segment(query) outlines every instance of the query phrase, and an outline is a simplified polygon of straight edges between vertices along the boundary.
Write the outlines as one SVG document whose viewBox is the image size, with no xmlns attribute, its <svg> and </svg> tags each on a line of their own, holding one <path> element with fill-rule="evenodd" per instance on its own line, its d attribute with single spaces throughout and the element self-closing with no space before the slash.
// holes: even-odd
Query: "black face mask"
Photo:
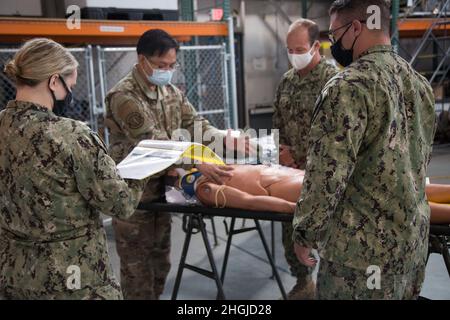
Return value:
<svg viewBox="0 0 450 320">
<path fill-rule="evenodd" d="M 351 23 L 349 26 L 343 34 L 336 43 L 334 43 L 331 47 L 331 52 L 334 58 L 338 63 L 344 67 L 346 67 L 350 65 L 353 61 L 353 52 L 354 46 L 358 37 L 356 37 L 350 49 L 344 49 L 342 45 L 342 41 L 343 37 L 348 30 L 350 29 L 351 25 Z"/>
<path fill-rule="evenodd" d="M 52 110 L 54 114 L 61 117 L 65 115 L 65 111 L 71 106 L 73 97 L 72 93 L 61 76 L 58 77 L 61 81 L 67 93 L 64 99 L 61 100 L 57 100 L 53 91 L 50 89 L 53 99 L 53 110 Z M 50 84 L 50 79 L 49 82 Z"/>
</svg>

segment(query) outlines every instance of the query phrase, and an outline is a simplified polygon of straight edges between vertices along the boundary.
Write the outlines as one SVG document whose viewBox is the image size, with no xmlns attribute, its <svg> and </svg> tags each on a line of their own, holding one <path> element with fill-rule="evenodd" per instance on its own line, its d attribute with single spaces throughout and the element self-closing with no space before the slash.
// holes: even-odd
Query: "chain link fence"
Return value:
<svg viewBox="0 0 450 320">
<path fill-rule="evenodd" d="M 229 99 L 227 70 L 226 49 L 226 45 L 211 45 L 209 46 L 185 46 L 181 47 L 177 55 L 180 68 L 175 72 L 172 83 L 185 93 L 188 99 L 196 109 L 198 113 L 202 115 L 206 118 L 216 127 L 221 129 L 230 128 L 229 107 Z M 132 66 L 136 63 L 137 59 L 136 49 L 131 47 L 125 48 L 97 47 L 100 79 L 96 88 L 101 96 L 102 104 L 106 94 L 116 83 L 130 72 Z"/>
<path fill-rule="evenodd" d="M 90 126 L 93 130 L 97 131 L 98 127 L 96 118 L 94 113 L 95 99 L 95 93 L 93 93 L 93 82 L 94 80 L 92 58 L 92 48 L 90 46 L 83 48 L 70 48 L 69 50 L 77 60 L 79 64 L 77 84 L 73 91 L 74 100 L 73 107 L 69 110 L 67 110 L 65 116 L 81 121 Z M 18 49 L 16 48 L 12 48 L 8 49 L 0 49 L 0 68 L 3 72 L 0 72 L 0 111 L 5 107 L 9 100 L 13 100 L 16 94 L 15 85 L 6 75 L 3 71 L 4 67 L 14 56 Z"/>
<path fill-rule="evenodd" d="M 0 49 L 0 67 L 2 72 L 0 74 L 0 110 L 5 108 L 9 100 L 14 100 L 16 92 L 14 83 L 9 79 L 3 71 L 5 66 L 13 57 L 17 49 Z"/>
<path fill-rule="evenodd" d="M 197 111 L 211 122 L 217 128 L 222 129 L 231 128 L 228 76 L 228 63 L 225 43 L 221 45 L 195 46 L 182 46 L 178 54 L 178 61 L 181 67 L 175 72 L 172 83 L 184 92 Z M 103 123 L 105 107 L 104 99 L 108 91 L 119 81 L 129 73 L 132 67 L 137 61 L 136 49 L 132 47 L 103 47 L 97 46 L 94 51 L 91 46 L 80 48 L 70 48 L 69 50 L 79 62 L 77 86 L 73 89 L 74 107 L 66 113 L 67 117 L 82 121 L 89 125 L 94 131 L 98 131 L 108 143 L 108 138 Z M 15 85 L 9 80 L 4 72 L 0 72 L 0 110 L 4 108 L 9 100 L 13 100 L 15 96 Z M 14 48 L 0 49 L 0 67 L 2 71 L 6 63 L 13 58 L 18 49 Z"/>
<path fill-rule="evenodd" d="M 228 78 L 226 54 L 226 45 L 218 46 L 198 46 L 182 47 L 180 51 L 180 63 L 182 67 L 176 80 L 175 84 L 185 92 L 187 97 L 192 104 L 197 107 L 198 113 L 202 115 L 206 118 L 216 127 L 222 129 L 230 128 L 231 124 L 229 110 L 230 110 L 228 86 Z"/>
</svg>

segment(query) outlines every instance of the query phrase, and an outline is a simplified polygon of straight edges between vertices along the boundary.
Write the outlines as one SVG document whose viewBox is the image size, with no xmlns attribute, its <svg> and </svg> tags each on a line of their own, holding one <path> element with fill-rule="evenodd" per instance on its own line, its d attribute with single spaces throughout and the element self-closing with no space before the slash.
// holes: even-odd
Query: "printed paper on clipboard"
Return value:
<svg viewBox="0 0 450 320">
<path fill-rule="evenodd" d="M 209 163 L 223 165 L 223 160 L 209 148 L 201 144 L 181 141 L 142 140 L 123 161 L 119 163 L 117 167 L 122 178 L 140 180 L 160 172 L 175 164 L 181 165 L 183 163 Z M 184 161 L 187 159 L 191 161 L 188 162 Z"/>
</svg>

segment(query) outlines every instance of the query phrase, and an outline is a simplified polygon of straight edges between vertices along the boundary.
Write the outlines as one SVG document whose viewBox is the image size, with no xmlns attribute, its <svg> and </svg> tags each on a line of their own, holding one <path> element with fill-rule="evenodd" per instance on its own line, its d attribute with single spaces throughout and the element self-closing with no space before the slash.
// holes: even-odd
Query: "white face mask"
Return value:
<svg viewBox="0 0 450 320">
<path fill-rule="evenodd" d="M 289 60 L 293 67 L 297 70 L 301 70 L 307 67 L 311 62 L 315 54 L 310 52 L 315 48 L 313 46 L 310 51 L 304 54 L 290 54 L 288 51 L 288 56 Z"/>
</svg>

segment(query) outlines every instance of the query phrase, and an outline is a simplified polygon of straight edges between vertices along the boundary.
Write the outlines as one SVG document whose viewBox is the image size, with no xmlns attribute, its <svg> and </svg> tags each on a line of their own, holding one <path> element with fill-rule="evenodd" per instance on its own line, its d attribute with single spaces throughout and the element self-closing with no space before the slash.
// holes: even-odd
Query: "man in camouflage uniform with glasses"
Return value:
<svg viewBox="0 0 450 320">
<path fill-rule="evenodd" d="M 302 263 L 313 267 L 316 262 L 310 255 L 311 248 L 318 249 L 321 259 L 318 273 L 317 290 L 319 299 L 414 299 L 418 297 L 423 282 L 427 255 L 430 218 L 430 210 L 425 193 L 426 172 L 430 157 L 435 129 L 434 96 L 429 82 L 414 70 L 407 62 L 394 52 L 390 42 L 390 11 L 388 2 L 381 0 L 338 0 L 333 3 L 330 10 L 331 22 L 332 54 L 345 69 L 326 84 L 313 112 L 305 179 L 293 222 L 297 256 Z"/>
<path fill-rule="evenodd" d="M 177 66 L 176 59 L 178 44 L 172 37 L 162 30 L 155 29 L 148 31 L 142 35 L 137 45 L 138 61 L 130 73 L 111 89 L 106 98 L 107 113 L 105 122 L 110 131 L 110 154 L 117 163 L 123 160 L 139 141 L 146 139 L 171 140 L 178 129 L 186 129 L 194 138 L 194 123 L 198 123 L 203 135 L 208 130 L 212 131 L 214 137 L 226 138 L 205 119 L 197 114 L 194 108 L 179 89 L 170 83 L 173 72 Z M 158 299 L 163 292 L 165 283 L 170 267 L 171 218 L 169 213 L 159 213 L 137 210 L 130 220 L 113 219 L 118 254 L 121 260 L 121 284 L 125 299 Z M 164 183 L 165 171 L 151 177 L 142 196 L 141 202 L 153 202 L 164 201 L 165 188 Z M 221 185 L 222 178 L 231 176 L 230 167 L 202 164 L 196 166 L 203 174 Z M 235 141 L 225 139 L 228 148 L 228 140 L 234 146 Z"/>
</svg>

